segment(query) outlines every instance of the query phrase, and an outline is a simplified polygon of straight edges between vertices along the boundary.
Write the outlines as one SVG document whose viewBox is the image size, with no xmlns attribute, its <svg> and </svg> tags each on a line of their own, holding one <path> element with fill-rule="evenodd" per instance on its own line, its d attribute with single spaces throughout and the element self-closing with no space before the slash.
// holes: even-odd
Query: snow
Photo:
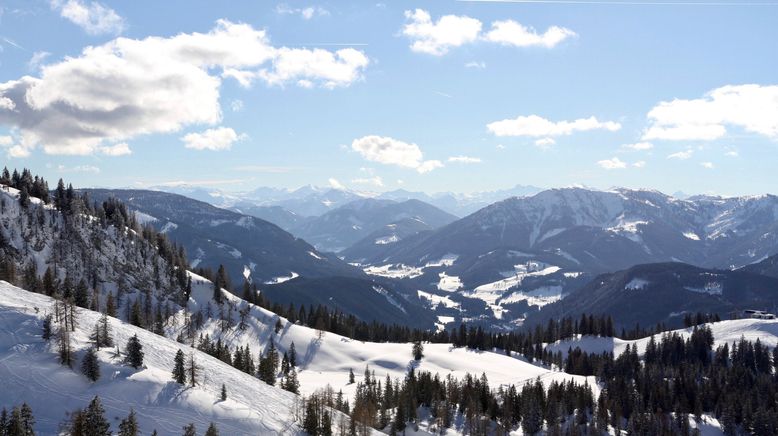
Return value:
<svg viewBox="0 0 778 436">
<path fill-rule="evenodd" d="M 373 290 L 379 294 L 385 297 L 385 298 L 389 303 L 397 308 L 404 313 L 407 313 L 404 307 L 396 300 L 394 298 L 387 290 L 380 286 L 372 286 Z"/>
<path fill-rule="evenodd" d="M 628 290 L 641 290 L 651 283 L 650 282 L 646 280 L 638 278 L 633 278 L 632 280 L 625 285 L 625 289 Z"/>
<path fill-rule="evenodd" d="M 149 435 L 154 428 L 162 434 L 180 434 L 184 424 L 194 423 L 201 434 L 211 422 L 216 422 L 221 434 L 302 434 L 301 430 L 294 424 L 290 411 L 295 395 L 273 387 L 194 349 L 195 360 L 201 369 L 198 387 L 182 387 L 173 382 L 170 375 L 173 358 L 177 350 L 192 351 L 189 347 L 112 318 L 111 325 L 115 342 L 123 347 L 130 336 L 137 334 L 142 344 L 145 355 L 143 368 L 136 370 L 123 365 L 113 355 L 113 350 L 104 349 L 98 352 L 102 376 L 96 383 L 90 383 L 78 370 L 81 355 L 90 344 L 88 337 L 100 314 L 78 308 L 77 328 L 72 336 L 77 358 L 73 370 L 58 364 L 55 342 L 47 343 L 41 339 L 42 321 L 46 313 L 52 313 L 53 299 L 25 291 L 0 281 L 0 392 L 13 393 L 12 397 L 5 396 L 3 403 L 7 405 L 25 401 L 31 406 L 35 416 L 37 433 L 44 435 L 58 434 L 59 426 L 68 412 L 85 407 L 95 395 L 100 396 L 106 411 L 106 416 L 113 424 L 113 431 L 117 430 L 116 418 L 124 418 L 132 407 L 136 412 L 141 432 Z M 223 402 L 218 399 L 222 382 L 228 387 L 228 400 Z"/>
<path fill-rule="evenodd" d="M 696 233 L 692 232 L 684 232 L 683 235 L 685 237 L 692 240 L 699 241 L 700 239 L 700 238 Z"/>
<path fill-rule="evenodd" d="M 320 260 L 324 260 L 326 259 L 320 256 L 314 252 L 313 251 L 309 251 L 308 254 L 316 259 Z"/>
<path fill-rule="evenodd" d="M 699 293 L 704 293 L 712 295 L 722 295 L 723 291 L 723 284 L 719 282 L 710 282 L 705 284 L 705 286 L 701 288 L 689 287 L 685 287 L 684 289 L 692 292 Z"/>
<path fill-rule="evenodd" d="M 547 385 L 554 381 L 573 380 L 580 384 L 588 381 L 596 396 L 599 392 L 593 377 L 575 376 L 529 363 L 517 355 L 507 357 L 503 351 L 478 351 L 454 347 L 450 344 L 424 344 L 424 357 L 420 363 L 412 363 L 411 343 L 377 343 L 356 341 L 333 333 L 324 333 L 320 336 L 316 330 L 289 322 L 273 313 L 252 305 L 251 316 L 247 319 L 248 327 L 245 331 L 234 329 L 221 336 L 218 320 L 207 322 L 201 332 L 210 334 L 213 339 L 219 337 L 231 347 L 249 344 L 253 353 L 266 345 L 272 335 L 280 353 L 285 352 L 294 341 L 298 357 L 298 376 L 301 392 L 307 395 L 330 384 L 335 391 L 342 390 L 345 397 L 353 400 L 357 384 L 348 384 L 349 370 L 353 370 L 357 381 L 361 381 L 366 365 L 382 380 L 387 374 L 392 378 L 403 378 L 413 365 L 417 371 L 429 371 L 444 377 L 449 374 L 460 379 L 467 374 L 486 374 L 491 386 L 514 384 L 518 386 L 539 378 Z M 190 312 L 202 307 L 212 294 L 212 285 L 208 280 L 191 273 L 193 287 Z M 284 325 L 278 335 L 273 334 L 275 321 L 280 318 Z M 235 302 L 239 305 L 247 304 L 233 295 L 224 295 L 227 300 Z"/>
<path fill-rule="evenodd" d="M 397 235 L 393 234 L 392 235 L 376 239 L 374 243 L 377 245 L 385 245 L 394 243 L 399 241 L 399 239 Z"/>
<path fill-rule="evenodd" d="M 138 223 L 143 225 L 146 224 L 157 221 L 157 218 L 139 211 L 135 211 L 133 212 Z"/>
<path fill-rule="evenodd" d="M 280 284 L 298 277 L 300 276 L 297 273 L 292 271 L 289 276 L 284 276 L 274 277 L 274 278 L 270 280 L 264 283 L 270 285 L 275 284 Z"/>
<path fill-rule="evenodd" d="M 461 304 L 452 300 L 451 300 L 449 296 L 442 296 L 418 290 L 417 289 L 417 294 L 420 298 L 424 298 L 430 301 L 433 307 L 437 305 L 441 305 L 447 308 L 460 308 Z"/>
<path fill-rule="evenodd" d="M 481 285 L 475 288 L 474 294 L 494 292 L 495 291 L 505 291 L 521 284 L 526 277 L 535 276 L 542 276 L 555 273 L 561 269 L 556 266 L 551 266 L 538 262 L 528 262 L 525 264 L 519 264 L 514 266 L 515 274 L 509 277 L 493 282 Z"/>
<path fill-rule="evenodd" d="M 178 228 L 177 224 L 172 222 L 168 222 L 160 229 L 160 233 L 164 234 L 169 232 Z"/>
<path fill-rule="evenodd" d="M 764 346 L 775 347 L 778 343 L 778 320 L 749 319 L 729 320 L 707 324 L 711 328 L 714 338 L 714 348 L 726 344 L 731 344 L 743 338 L 754 343 L 758 338 Z M 565 355 L 569 349 L 579 347 L 584 351 L 592 353 L 613 352 L 616 357 L 625 350 L 627 345 L 637 346 L 639 355 L 644 353 L 650 337 L 634 340 L 625 340 L 618 338 L 610 338 L 587 336 L 579 337 L 556 342 L 545 347 L 550 351 L 555 352 L 560 351 Z M 673 331 L 686 338 L 691 335 L 693 328 L 686 328 Z M 662 334 L 654 335 L 655 341 L 660 341 Z"/>
<path fill-rule="evenodd" d="M 454 292 L 462 288 L 463 284 L 458 276 L 449 276 L 444 272 L 438 274 L 440 279 L 437 285 L 437 289 L 448 292 Z"/>
<path fill-rule="evenodd" d="M 560 300 L 563 298 L 563 290 L 562 286 L 556 285 L 538 287 L 530 291 L 517 291 L 512 293 L 507 296 L 503 297 L 499 300 L 499 304 L 508 304 L 526 300 L 529 305 L 542 307 Z"/>
<path fill-rule="evenodd" d="M 405 278 L 414 278 L 423 275 L 423 269 L 421 268 L 413 267 L 402 264 L 386 264 L 388 265 L 376 266 L 372 266 L 364 268 L 363 271 L 368 274 L 378 276 L 390 278 L 396 278 L 400 279 Z"/>
<path fill-rule="evenodd" d="M 459 256 L 456 254 L 447 253 L 438 260 L 437 261 L 429 262 L 424 267 L 439 267 L 444 266 L 448 267 L 452 266 Z"/>
</svg>

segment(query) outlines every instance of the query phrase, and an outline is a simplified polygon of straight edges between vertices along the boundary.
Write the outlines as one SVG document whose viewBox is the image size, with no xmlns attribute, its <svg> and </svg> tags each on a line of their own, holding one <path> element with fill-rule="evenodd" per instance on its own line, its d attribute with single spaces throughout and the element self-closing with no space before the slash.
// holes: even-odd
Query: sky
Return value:
<svg viewBox="0 0 778 436">
<path fill-rule="evenodd" d="M 604 189 L 616 186 L 726 195 L 778 193 L 778 17 L 778 2 L 766 1 L 497 1 L 178 1 L 0 0 L 0 158 L 7 167 L 27 167 L 50 180 L 62 177 L 79 187 L 128 187 L 195 185 L 240 192 L 262 186 L 294 188 L 308 184 L 372 191 L 394 190 L 474 192 L 507 188 L 519 184 L 543 187 L 586 186 Z"/>
</svg>

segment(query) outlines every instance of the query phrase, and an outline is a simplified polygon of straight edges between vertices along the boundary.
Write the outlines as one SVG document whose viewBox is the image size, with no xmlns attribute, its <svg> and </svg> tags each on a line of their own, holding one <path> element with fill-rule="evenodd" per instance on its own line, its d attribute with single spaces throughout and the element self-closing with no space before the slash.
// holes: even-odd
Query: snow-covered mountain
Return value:
<svg viewBox="0 0 778 436">
<path fill-rule="evenodd" d="M 242 283 L 245 271 L 255 282 L 262 283 L 295 274 L 308 277 L 343 276 L 362 277 L 359 271 L 332 256 L 320 253 L 315 248 L 272 224 L 261 219 L 237 213 L 179 195 L 157 191 L 137 190 L 96 190 L 84 190 L 95 199 L 117 198 L 149 223 L 172 239 L 180 242 L 188 252 L 192 267 L 205 266 L 214 269 L 223 264 L 235 283 Z"/>
<path fill-rule="evenodd" d="M 401 202 L 409 200 L 417 200 L 430 204 L 455 216 L 466 216 L 492 203 L 516 196 L 521 197 L 535 194 L 543 190 L 535 186 L 520 185 L 507 189 L 468 193 L 442 192 L 430 194 L 399 189 L 380 193 L 353 190 L 344 188 L 322 187 L 307 185 L 294 190 L 269 187 L 262 187 L 246 192 L 228 192 L 213 188 L 197 186 L 177 185 L 173 186 L 154 186 L 149 189 L 179 194 L 209 203 L 218 207 L 227 208 L 268 220 L 287 230 L 294 224 L 282 220 L 297 217 L 303 218 L 319 216 L 355 200 L 371 198 Z M 267 210 L 272 207 L 281 208 L 287 215 L 279 214 L 279 210 Z"/>
<path fill-rule="evenodd" d="M 115 356 L 114 348 L 104 348 L 97 352 L 102 377 L 92 383 L 78 371 L 82 357 L 93 344 L 89 337 L 101 314 L 85 309 L 77 309 L 75 330 L 70 336 L 76 364 L 73 369 L 59 364 L 56 340 L 44 341 L 41 336 L 44 317 L 54 312 L 54 299 L 22 290 L 0 281 L 0 393 L 13 393 L 13 397 L 0 394 L 4 406 L 27 402 L 34 412 L 36 434 L 47 435 L 60 434 L 60 424 L 77 408 L 84 408 L 97 395 L 101 400 L 113 431 L 118 430 L 118 420 L 126 417 L 131 408 L 135 410 L 141 434 L 150 434 L 155 429 L 161 434 L 181 434 L 184 426 L 192 422 L 201 435 L 211 422 L 216 422 L 221 434 L 239 435 L 258 434 L 304 434 L 292 416 L 295 395 L 267 384 L 217 359 L 186 345 L 112 318 L 110 324 L 114 340 L 122 349 L 132 335 L 137 335 L 143 347 L 143 367 L 136 370 L 122 363 L 123 356 Z M 179 349 L 193 354 L 199 373 L 197 387 L 183 386 L 174 382 L 171 376 L 175 354 Z M 227 401 L 219 399 L 222 384 L 229 387 Z"/>
<path fill-rule="evenodd" d="M 471 215 L 431 232 L 420 233 L 393 244 L 375 245 L 345 259 L 366 265 L 366 272 L 397 276 L 397 270 L 415 271 L 407 276 L 414 285 L 427 292 L 438 293 L 455 291 L 463 296 L 482 300 L 497 317 L 501 315 L 499 306 L 521 301 L 545 304 L 561 298 L 596 274 L 628 268 L 639 264 L 677 261 L 706 267 L 733 268 L 756 262 L 778 251 L 778 197 L 770 195 L 734 198 L 694 197 L 682 200 L 655 191 L 620 189 L 601 191 L 578 188 L 546 190 L 531 197 L 514 197 L 488 206 Z M 508 318 L 521 318 L 529 307 L 521 303 Z"/>
<path fill-rule="evenodd" d="M 455 221 L 456 217 L 419 200 L 407 200 L 400 202 L 389 200 L 363 199 L 350 202 L 320 216 L 311 218 L 292 227 L 290 232 L 312 244 L 319 250 L 334 252 L 338 252 L 349 247 L 361 239 L 383 229 L 389 231 L 374 239 L 374 244 L 391 244 L 408 235 L 410 228 L 418 229 L 415 231 L 431 230 Z M 398 227 L 402 227 L 395 232 L 390 231 Z"/>
<path fill-rule="evenodd" d="M 652 326 L 662 323 L 671 327 L 681 326 L 685 315 L 699 312 L 719 315 L 723 319 L 729 319 L 733 313 L 741 312 L 746 309 L 762 310 L 775 313 L 778 308 L 778 279 L 741 270 L 721 270 L 701 268 L 681 263 L 660 263 L 635 266 L 619 272 L 600 275 L 585 286 L 569 294 L 566 298 L 544 307 L 538 312 L 529 315 L 525 322 L 531 325 L 543 324 L 549 320 L 567 316 L 579 317 L 583 314 L 605 314 L 611 316 L 617 327 L 631 328 L 638 324 L 642 326 Z"/>
</svg>

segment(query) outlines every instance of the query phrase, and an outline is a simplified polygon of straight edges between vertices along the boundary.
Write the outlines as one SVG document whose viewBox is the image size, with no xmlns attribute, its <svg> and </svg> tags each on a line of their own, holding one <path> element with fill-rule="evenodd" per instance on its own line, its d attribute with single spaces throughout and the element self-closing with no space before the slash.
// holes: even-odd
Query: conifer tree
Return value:
<svg viewBox="0 0 778 436">
<path fill-rule="evenodd" d="M 297 375 L 295 368 L 292 367 L 286 375 L 281 387 L 286 390 L 293 393 L 298 394 L 299 392 L 299 383 Z"/>
<path fill-rule="evenodd" d="M 120 422 L 118 436 L 139 436 L 139 430 L 136 415 L 132 407 L 128 416 Z"/>
<path fill-rule="evenodd" d="M 199 373 L 199 367 L 196 363 L 193 352 L 190 352 L 188 362 L 187 369 L 190 385 L 194 387 L 197 383 L 197 377 Z"/>
<path fill-rule="evenodd" d="M 144 354 L 142 350 L 142 346 L 136 334 L 129 339 L 125 348 L 125 362 L 134 368 L 137 369 L 143 365 Z"/>
<path fill-rule="evenodd" d="M 289 364 L 292 368 L 297 366 L 297 355 L 295 346 L 294 342 L 291 342 L 288 351 Z"/>
<path fill-rule="evenodd" d="M 117 312 L 114 295 L 113 292 L 109 292 L 106 298 L 105 314 L 112 317 L 116 317 Z"/>
<path fill-rule="evenodd" d="M 223 383 L 221 387 L 221 393 L 220 395 L 221 401 L 226 401 L 227 399 L 227 392 L 226 385 Z"/>
<path fill-rule="evenodd" d="M 43 321 L 43 326 L 42 339 L 48 341 L 51 339 L 52 335 L 52 316 L 51 314 L 47 314 Z"/>
<path fill-rule="evenodd" d="M 355 382 L 355 376 L 352 368 L 351 370 L 350 368 L 349 373 L 349 383 L 347 384 L 354 384 Z"/>
<path fill-rule="evenodd" d="M 81 368 L 82 372 L 87 378 L 93 382 L 97 381 L 100 377 L 100 368 L 96 353 L 94 348 L 88 348 L 83 358 Z"/>
<path fill-rule="evenodd" d="M 219 436 L 219 432 L 217 428 L 213 422 L 211 422 L 205 434 L 205 436 Z"/>
<path fill-rule="evenodd" d="M 194 424 L 192 423 L 191 423 L 183 427 L 184 433 L 183 431 L 183 436 L 196 436 L 196 429 Z"/>
<path fill-rule="evenodd" d="M 414 342 L 412 349 L 412 353 L 414 360 L 419 361 L 422 359 L 423 355 L 423 346 L 420 340 L 418 340 Z"/>
<path fill-rule="evenodd" d="M 185 357 L 183 351 L 179 349 L 176 354 L 174 361 L 174 368 L 172 374 L 173 378 L 177 383 L 182 385 L 186 384 L 186 378 Z"/>
<path fill-rule="evenodd" d="M 109 436 L 111 435 L 109 423 L 105 417 L 105 412 L 99 397 L 95 396 L 83 413 L 83 424 L 89 435 L 100 436 Z"/>
</svg>

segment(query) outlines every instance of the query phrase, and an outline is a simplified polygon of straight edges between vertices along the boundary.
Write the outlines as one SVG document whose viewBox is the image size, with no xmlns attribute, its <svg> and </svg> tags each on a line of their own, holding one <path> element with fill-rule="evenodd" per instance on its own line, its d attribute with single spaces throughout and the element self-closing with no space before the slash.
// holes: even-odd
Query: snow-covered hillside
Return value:
<svg viewBox="0 0 778 436">
<path fill-rule="evenodd" d="M 772 348 L 778 345 L 778 320 L 750 319 L 729 320 L 706 324 L 710 327 L 714 338 L 714 348 L 726 344 L 731 345 L 742 338 L 754 343 L 757 339 L 763 344 Z M 569 350 L 577 347 L 586 352 L 593 353 L 612 352 L 616 357 L 625 351 L 627 346 L 633 347 L 637 346 L 638 354 L 642 355 L 645 351 L 647 345 L 650 341 L 650 337 L 633 340 L 625 340 L 618 338 L 585 336 L 561 341 L 546 346 L 551 352 L 561 351 L 564 357 Z M 686 339 L 691 336 L 693 328 L 687 328 L 672 331 Z M 656 341 L 660 341 L 662 334 L 653 336 Z"/>
<path fill-rule="evenodd" d="M 365 366 L 375 373 L 376 377 L 383 379 L 387 374 L 392 378 L 402 379 L 412 366 L 418 371 L 427 371 L 461 379 L 468 373 L 475 375 L 486 374 L 493 387 L 512 384 L 519 386 L 538 377 L 546 383 L 563 380 L 574 380 L 582 385 L 586 380 L 596 390 L 595 379 L 572 375 L 531 364 L 516 355 L 511 357 L 499 352 L 482 352 L 454 347 L 450 344 L 424 344 L 424 358 L 419 362 L 412 361 L 411 344 L 361 342 L 331 333 L 321 333 L 308 327 L 293 324 L 271 312 L 252 305 L 247 330 L 234 329 L 222 334 L 218 320 L 207 321 L 201 332 L 214 338 L 219 338 L 232 348 L 248 345 L 256 352 L 268 345 L 271 335 L 280 353 L 289 349 L 290 345 L 294 342 L 298 357 L 300 389 L 302 393 L 309 393 L 329 385 L 336 391 L 342 390 L 346 398 L 353 399 L 356 385 L 348 383 L 349 370 L 354 370 L 357 382 L 363 377 Z M 190 302 L 190 311 L 202 310 L 208 303 L 213 293 L 211 283 L 206 279 L 191 273 L 193 290 Z M 225 297 L 235 304 L 238 310 L 248 304 L 232 295 Z M 273 327 L 279 318 L 284 326 L 276 336 Z"/>
<path fill-rule="evenodd" d="M 90 346 L 89 334 L 101 314 L 78 308 L 76 332 L 72 335 L 73 347 L 77 354 L 75 370 L 59 365 L 55 341 L 48 343 L 41 338 L 43 320 L 46 314 L 52 312 L 53 302 L 51 298 L 19 289 L 0 281 L 0 398 L 6 407 L 26 402 L 32 407 L 36 421 L 36 430 L 42 435 L 55 435 L 67 413 L 86 406 L 95 395 L 100 396 L 115 432 L 118 423 L 115 418 L 124 418 L 132 407 L 136 412 L 142 434 L 150 434 L 154 428 L 162 434 L 180 434 L 184 425 L 194 422 L 199 432 L 204 432 L 211 421 L 215 422 L 223 435 L 271 434 L 300 434 L 291 415 L 294 395 L 266 384 L 203 353 L 194 350 L 195 360 L 201 369 L 199 383 L 195 388 L 179 386 L 171 378 L 174 356 L 179 349 L 190 352 L 189 347 L 111 318 L 111 325 L 115 342 L 122 347 L 132 335 L 138 335 L 145 354 L 144 367 L 137 371 L 121 363 L 121 358 L 114 358 L 114 349 L 104 349 L 98 352 L 102 376 L 96 383 L 90 383 L 78 370 L 83 352 Z M 223 382 L 228 388 L 228 399 L 221 402 L 219 393 Z"/>
</svg>

